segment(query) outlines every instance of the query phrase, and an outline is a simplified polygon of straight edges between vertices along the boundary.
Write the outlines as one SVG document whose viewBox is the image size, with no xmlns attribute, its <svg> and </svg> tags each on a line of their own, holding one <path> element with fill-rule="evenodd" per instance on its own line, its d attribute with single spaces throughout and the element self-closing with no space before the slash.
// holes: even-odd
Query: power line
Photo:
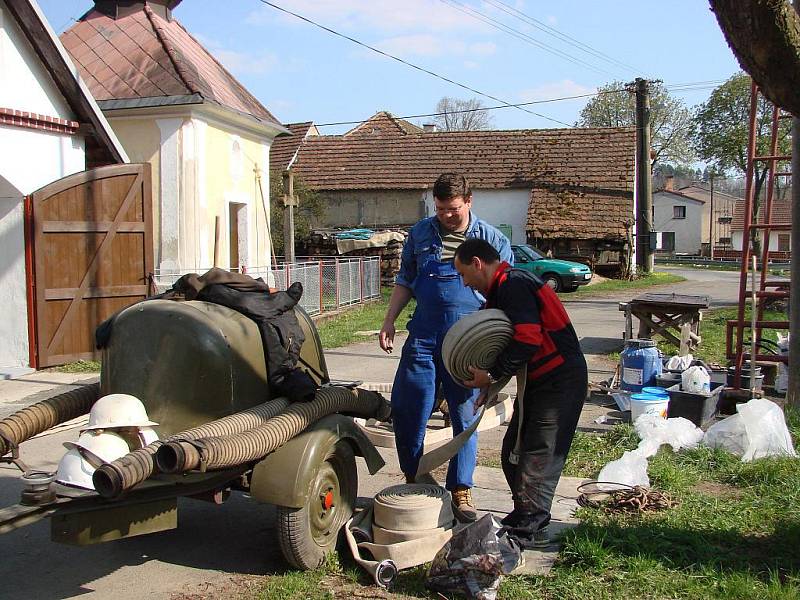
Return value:
<svg viewBox="0 0 800 600">
<path fill-rule="evenodd" d="M 603 73 L 607 75 L 614 76 L 614 74 L 576 57 L 538 40 L 527 34 L 511 27 L 475 9 L 455 0 L 439 0 L 443 3 L 463 13 L 468 15 L 518 39 L 577 65 L 585 67 L 597 72 Z"/>
<path fill-rule="evenodd" d="M 369 45 L 354 38 L 341 33 L 294 12 L 288 10 L 267 0 L 258 0 L 261 2 L 276 9 L 349 41 L 414 69 L 462 88 L 479 95 L 493 100 L 509 107 L 514 107 L 520 110 L 559 124 L 571 127 L 569 124 L 554 118 L 527 109 L 522 106 L 516 106 L 499 98 L 481 91 L 419 66 Z"/>
<path fill-rule="evenodd" d="M 508 14 L 517 18 L 539 30 L 582 51 L 613 64 L 624 68 L 632 72 L 640 72 L 640 70 L 616 59 L 562 32 L 527 14 L 500 0 L 483 0 Z"/>
</svg>

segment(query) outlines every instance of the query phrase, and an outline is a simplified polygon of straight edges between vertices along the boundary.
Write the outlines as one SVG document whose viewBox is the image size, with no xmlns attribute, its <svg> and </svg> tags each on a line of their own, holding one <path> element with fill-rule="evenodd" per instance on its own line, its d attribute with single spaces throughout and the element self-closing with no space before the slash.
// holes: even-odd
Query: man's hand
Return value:
<svg viewBox="0 0 800 600">
<path fill-rule="evenodd" d="M 393 344 L 396 331 L 393 323 L 387 324 L 385 322 L 379 334 L 379 344 L 382 350 L 383 350 L 388 354 L 393 352 Z"/>
<path fill-rule="evenodd" d="M 475 388 L 484 388 L 490 385 L 489 375 L 487 370 L 481 369 L 470 365 L 468 368 L 474 377 L 470 380 L 463 381 L 463 384 L 468 387 Z"/>
</svg>

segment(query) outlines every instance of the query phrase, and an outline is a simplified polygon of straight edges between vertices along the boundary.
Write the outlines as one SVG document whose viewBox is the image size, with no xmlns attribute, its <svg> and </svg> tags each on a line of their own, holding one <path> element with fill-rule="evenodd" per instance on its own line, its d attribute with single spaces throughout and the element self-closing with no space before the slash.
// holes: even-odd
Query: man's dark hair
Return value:
<svg viewBox="0 0 800 600">
<path fill-rule="evenodd" d="M 474 256 L 487 263 L 494 263 L 500 261 L 500 256 L 498 252 L 490 243 L 483 239 L 479 238 L 470 238 L 459 245 L 455 251 L 455 255 L 461 264 L 469 264 Z"/>
<path fill-rule="evenodd" d="M 433 187 L 433 197 L 442 201 L 447 201 L 459 197 L 469 200 L 472 194 L 470 187 L 465 177 L 459 173 L 443 173 L 437 179 Z"/>
</svg>

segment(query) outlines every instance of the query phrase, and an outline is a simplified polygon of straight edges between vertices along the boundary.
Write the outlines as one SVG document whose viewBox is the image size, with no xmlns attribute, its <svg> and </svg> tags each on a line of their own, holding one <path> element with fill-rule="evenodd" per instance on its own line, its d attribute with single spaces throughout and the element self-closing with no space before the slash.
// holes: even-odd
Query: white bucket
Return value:
<svg viewBox="0 0 800 600">
<path fill-rule="evenodd" d="M 669 397 L 663 397 L 647 394 L 633 394 L 630 399 L 631 417 L 631 421 L 635 422 L 638 417 L 644 414 L 649 414 L 656 415 L 666 420 L 668 411 Z"/>
</svg>

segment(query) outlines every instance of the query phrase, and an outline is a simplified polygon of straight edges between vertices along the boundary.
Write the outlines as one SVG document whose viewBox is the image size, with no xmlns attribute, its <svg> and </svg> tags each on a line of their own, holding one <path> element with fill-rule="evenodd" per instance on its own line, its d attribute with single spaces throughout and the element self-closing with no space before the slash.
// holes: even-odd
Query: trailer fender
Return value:
<svg viewBox="0 0 800 600">
<path fill-rule="evenodd" d="M 372 443 L 350 417 L 334 414 L 322 418 L 308 429 L 299 434 L 257 463 L 253 470 L 250 485 L 250 494 L 256 501 L 294 508 L 302 508 L 306 503 L 310 493 L 310 487 L 318 469 L 331 449 L 340 441 L 345 441 L 351 446 L 355 454 L 364 458 L 370 474 L 374 474 L 384 466 L 384 461 Z"/>
</svg>

